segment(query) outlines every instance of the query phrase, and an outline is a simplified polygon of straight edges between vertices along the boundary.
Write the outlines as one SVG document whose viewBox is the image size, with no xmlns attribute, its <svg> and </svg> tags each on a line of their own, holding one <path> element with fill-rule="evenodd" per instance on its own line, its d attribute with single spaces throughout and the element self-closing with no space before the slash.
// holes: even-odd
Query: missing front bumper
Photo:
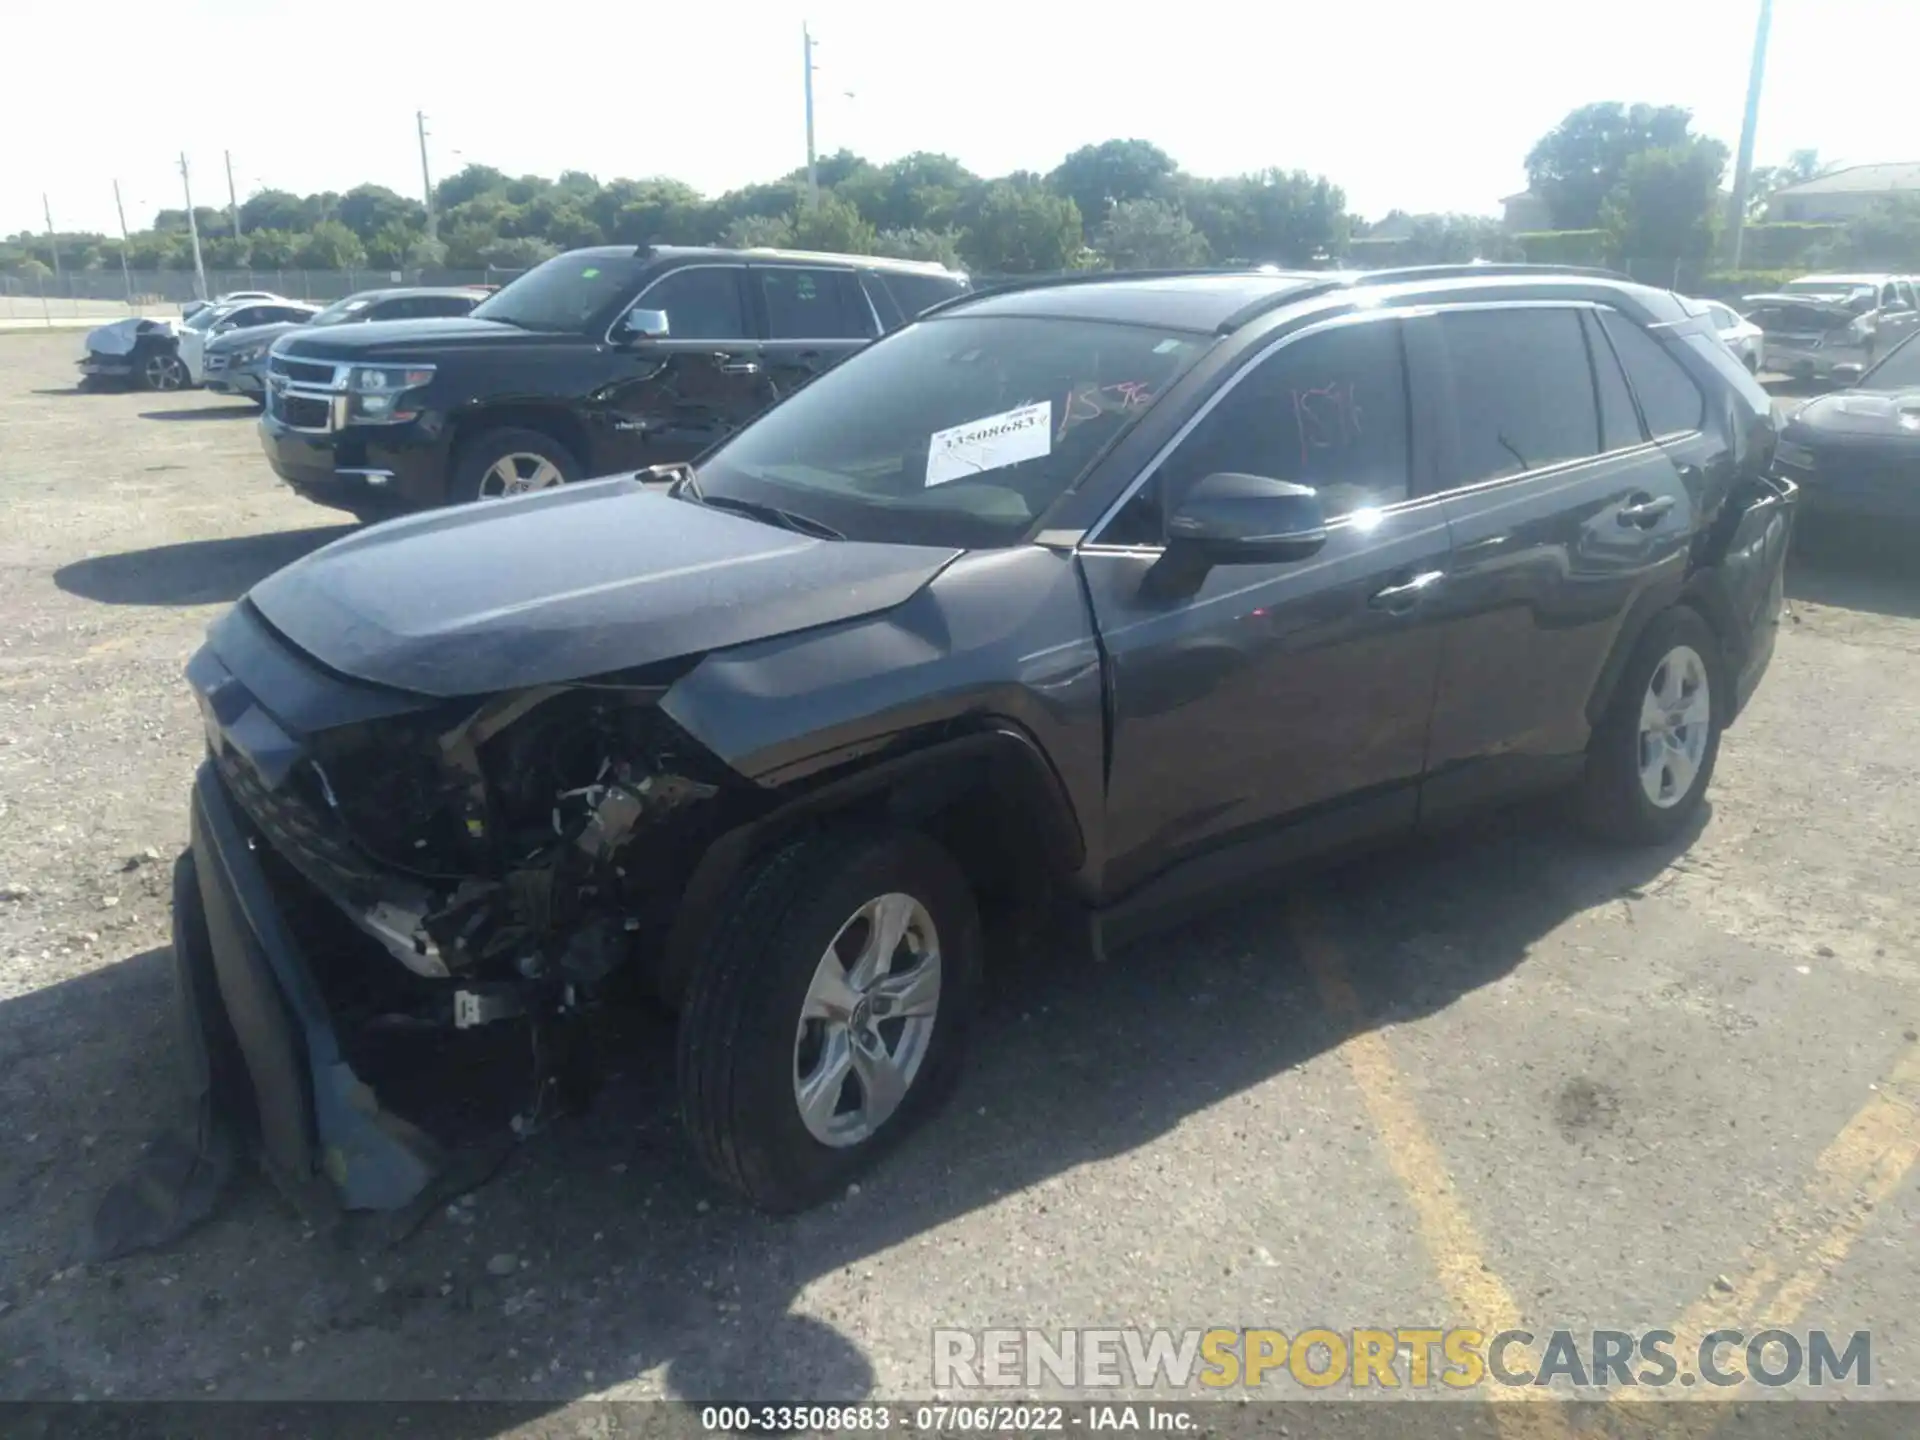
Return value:
<svg viewBox="0 0 1920 1440">
<path fill-rule="evenodd" d="M 179 897 L 187 907 L 197 898 L 199 914 L 174 914 L 175 964 L 186 1022 L 196 1033 L 186 1046 L 191 1082 L 225 1118 L 255 1136 L 268 1169 L 300 1210 L 310 1218 L 333 1211 L 400 1210 L 419 1200 L 448 1168 L 448 1152 L 417 1127 L 385 1110 L 348 1062 L 314 972 L 284 917 L 245 826 L 210 762 L 195 777 L 191 815 L 191 860 L 198 886 Z"/>
</svg>

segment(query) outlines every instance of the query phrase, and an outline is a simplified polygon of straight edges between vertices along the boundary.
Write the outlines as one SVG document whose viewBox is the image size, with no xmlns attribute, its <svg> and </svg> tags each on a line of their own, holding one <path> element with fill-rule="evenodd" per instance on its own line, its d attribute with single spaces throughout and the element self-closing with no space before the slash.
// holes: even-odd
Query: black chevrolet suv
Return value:
<svg viewBox="0 0 1920 1440">
<path fill-rule="evenodd" d="M 1675 838 L 1699 809 L 1719 748 L 1773 654 L 1796 488 L 1769 476 L 1776 430 L 1765 392 L 1677 297 L 1602 273 L 1485 266 L 1372 274 L 1109 275 L 963 297 L 867 347 L 691 465 L 589 482 L 357 531 L 266 579 L 215 624 L 188 668 L 210 744 L 191 796 L 191 848 L 176 870 L 175 952 L 208 1136 L 252 1131 L 283 1182 L 350 1208 L 390 1208 L 421 1196 L 449 1156 L 375 1100 L 357 1047 L 376 1016 L 459 1029 L 527 1025 L 552 1057 L 624 972 L 678 1010 L 678 1080 L 692 1145 L 716 1177 L 771 1210 L 817 1202 L 910 1127 L 956 1076 L 987 943 L 1004 915 L 1068 916 L 1095 947 L 1164 923 L 1288 861 L 1437 824 L 1468 807 L 1566 785 L 1593 827 L 1629 843 Z M 436 1073 L 464 1091 L 472 1072 L 448 1061 Z"/>
<path fill-rule="evenodd" d="M 300 331 L 277 342 L 269 359 L 262 440 L 274 472 L 305 497 L 370 520 L 453 502 L 514 494 L 601 474 L 690 459 L 876 336 L 968 288 L 965 277 L 932 264 L 865 256 L 661 247 L 604 247 L 571 251 L 531 270 L 460 318 Z"/>
</svg>

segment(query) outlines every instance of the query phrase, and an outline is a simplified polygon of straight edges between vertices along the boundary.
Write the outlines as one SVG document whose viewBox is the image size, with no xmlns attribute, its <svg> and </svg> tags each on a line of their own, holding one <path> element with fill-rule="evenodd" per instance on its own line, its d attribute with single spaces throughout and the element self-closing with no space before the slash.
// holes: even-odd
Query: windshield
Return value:
<svg viewBox="0 0 1920 1440">
<path fill-rule="evenodd" d="M 532 330 L 582 332 L 597 316 L 637 290 L 645 264 L 639 257 L 628 255 L 610 257 L 577 253 L 547 261 L 505 286 L 471 312 L 474 318 L 506 323 Z"/>
<path fill-rule="evenodd" d="M 1830 297 L 1843 303 L 1853 303 L 1864 299 L 1870 301 L 1877 295 L 1876 287 L 1858 282 L 1841 280 L 1821 280 L 1817 278 L 1804 278 L 1786 284 L 1780 293 L 1786 294 Z"/>
<path fill-rule="evenodd" d="M 962 315 L 919 323 L 858 353 L 771 410 L 700 464 L 697 484 L 702 495 L 780 508 L 827 525 L 852 539 L 975 548 L 1015 544 L 1117 435 L 1130 426 L 1213 342 L 1209 336 L 1102 322 Z"/>
<path fill-rule="evenodd" d="M 232 312 L 233 306 L 207 306 L 181 322 L 184 328 L 200 331 L 207 330 L 219 320 Z"/>
<path fill-rule="evenodd" d="M 1861 388 L 1886 391 L 1920 389 L 1920 344 L 1915 344 L 1915 337 L 1909 337 L 1884 357 L 1881 362 L 1865 374 L 1859 383 Z"/>
<path fill-rule="evenodd" d="M 351 320 L 366 310 L 372 302 L 370 297 L 350 296 L 327 306 L 311 317 L 307 323 L 316 326 L 332 325 Z"/>
</svg>

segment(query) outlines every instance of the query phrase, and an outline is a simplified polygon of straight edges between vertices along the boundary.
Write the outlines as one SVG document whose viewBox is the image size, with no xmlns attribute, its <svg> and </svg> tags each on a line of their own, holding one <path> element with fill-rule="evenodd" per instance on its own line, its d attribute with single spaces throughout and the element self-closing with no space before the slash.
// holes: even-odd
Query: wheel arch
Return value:
<svg viewBox="0 0 1920 1440">
<path fill-rule="evenodd" d="M 588 433 L 582 421 L 567 406 L 534 401 L 512 401 L 478 406 L 457 412 L 451 419 L 448 453 L 456 466 L 463 450 L 488 433 L 504 429 L 525 429 L 545 435 L 564 447 L 578 464 L 584 467 L 589 463 Z"/>
<path fill-rule="evenodd" d="M 1711 681 L 1731 698 L 1733 678 L 1740 672 L 1740 656 L 1736 648 L 1739 627 L 1723 590 L 1714 583 L 1710 567 L 1700 567 L 1690 574 L 1677 593 L 1648 590 L 1631 607 L 1585 706 L 1589 728 L 1597 728 L 1614 702 L 1622 677 L 1649 627 L 1662 614 L 1675 608 L 1688 608 L 1701 615 L 1720 647 L 1719 672 Z"/>
<path fill-rule="evenodd" d="M 1067 879 L 1085 859 L 1084 839 L 1066 787 L 1036 740 L 1013 721 L 996 720 L 971 733 L 935 738 L 871 764 L 855 759 L 712 842 L 694 867 L 651 977 L 662 998 L 676 1005 L 685 991 L 705 941 L 735 883 L 760 859 L 807 830 L 845 820 L 903 825 L 929 833 L 948 847 L 976 890 L 1029 892 Z"/>
</svg>

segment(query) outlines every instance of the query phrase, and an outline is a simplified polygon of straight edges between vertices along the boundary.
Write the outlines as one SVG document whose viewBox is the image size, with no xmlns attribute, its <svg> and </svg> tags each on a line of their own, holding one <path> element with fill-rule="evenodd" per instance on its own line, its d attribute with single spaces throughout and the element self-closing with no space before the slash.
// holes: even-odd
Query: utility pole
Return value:
<svg viewBox="0 0 1920 1440">
<path fill-rule="evenodd" d="M 242 232 L 233 177 L 230 151 L 224 151 L 223 155 L 225 163 L 226 176 L 229 192 L 230 221 L 233 235 L 236 239 L 240 237 Z"/>
<path fill-rule="evenodd" d="M 813 79 L 815 68 L 813 57 L 814 42 L 807 24 L 803 21 L 803 46 L 805 63 L 804 78 L 806 141 L 809 207 L 816 210 L 819 202 L 815 144 Z"/>
<path fill-rule="evenodd" d="M 1757 120 L 1763 83 L 1772 5 L 1772 0 L 1761 0 L 1752 56 L 1742 133 L 1738 152 L 1729 219 L 1731 268 L 1737 271 L 1741 266 L 1748 190 L 1750 186 Z"/>
<path fill-rule="evenodd" d="M 126 223 L 120 188 L 116 179 L 113 183 L 116 206 L 123 242 L 121 254 L 123 273 L 129 305 L 133 304 L 134 294 L 128 255 L 130 240 Z"/>
<path fill-rule="evenodd" d="M 182 152 L 179 161 L 195 266 L 197 298 L 208 302 L 212 299 L 207 283 L 196 216 L 191 195 L 189 169 L 186 154 Z"/>
<path fill-rule="evenodd" d="M 416 120 L 419 143 L 423 184 L 423 194 L 426 211 L 426 235 L 429 240 L 437 238 L 436 222 L 432 184 L 428 165 L 427 136 L 424 113 L 417 110 Z"/>
<path fill-rule="evenodd" d="M 52 257 L 57 289 L 64 289 L 63 280 L 63 271 L 55 229 L 51 214 L 49 197 L 43 191 L 43 210 Z"/>
</svg>

